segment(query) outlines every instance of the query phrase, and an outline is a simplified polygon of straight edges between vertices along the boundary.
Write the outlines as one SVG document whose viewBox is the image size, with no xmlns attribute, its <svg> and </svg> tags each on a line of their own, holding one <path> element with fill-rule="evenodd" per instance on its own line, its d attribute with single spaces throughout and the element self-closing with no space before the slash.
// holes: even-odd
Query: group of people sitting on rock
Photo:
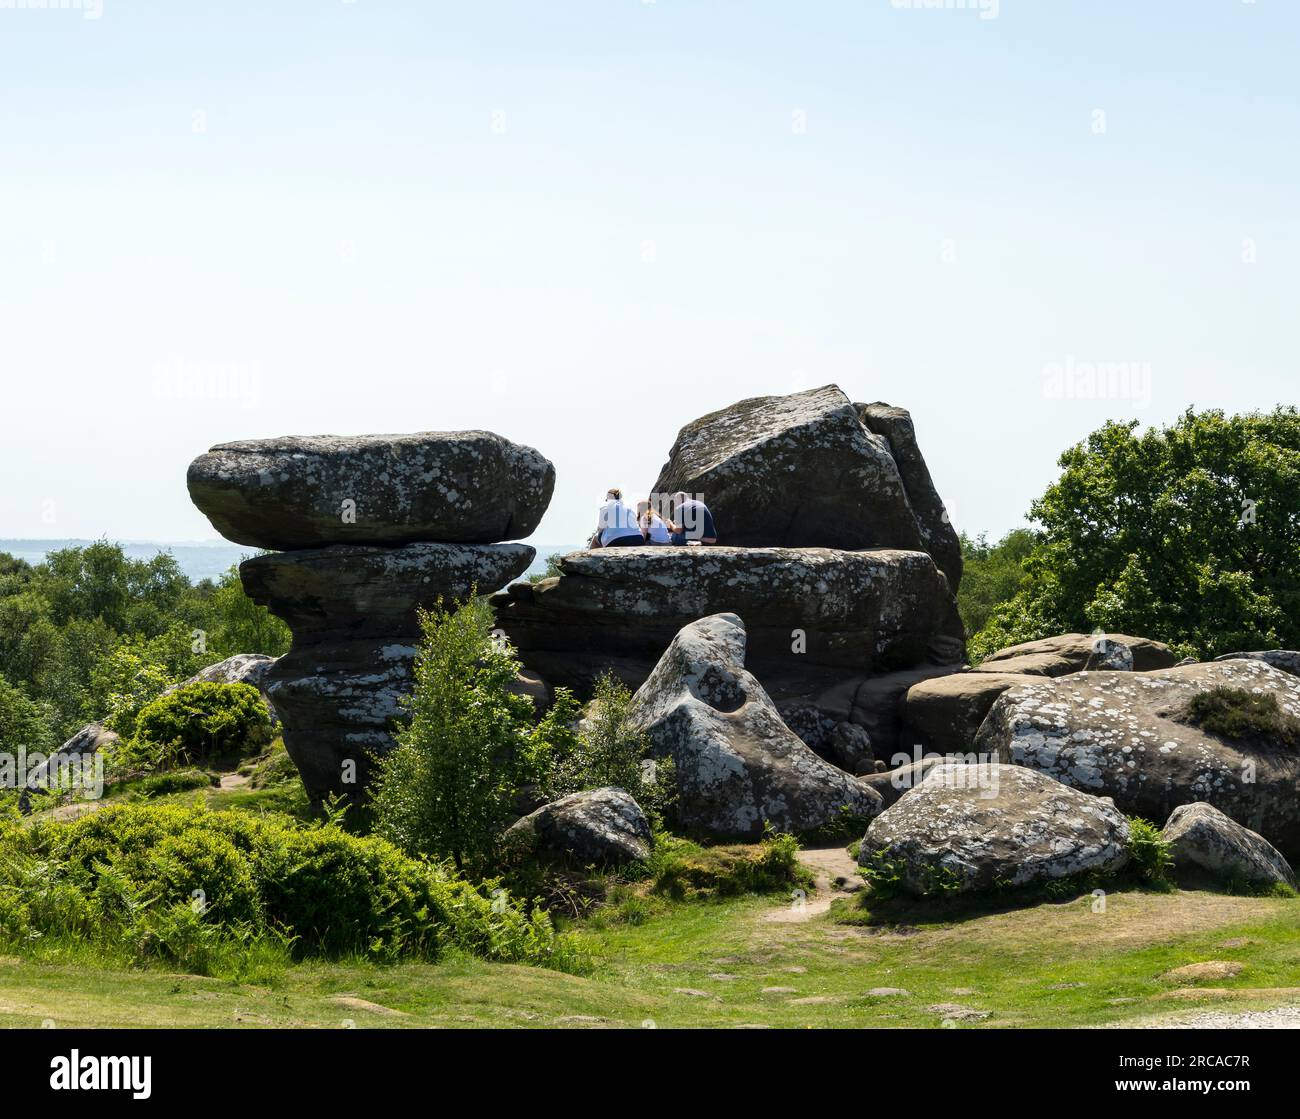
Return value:
<svg viewBox="0 0 1300 1119">
<path fill-rule="evenodd" d="M 672 495 L 668 517 L 662 516 L 652 500 L 639 501 L 634 509 L 624 503 L 621 489 L 613 487 L 607 491 L 604 503 L 600 506 L 597 529 L 587 544 L 589 548 L 637 546 L 710 545 L 719 542 L 711 512 L 699 496 L 679 492 Z"/>
</svg>

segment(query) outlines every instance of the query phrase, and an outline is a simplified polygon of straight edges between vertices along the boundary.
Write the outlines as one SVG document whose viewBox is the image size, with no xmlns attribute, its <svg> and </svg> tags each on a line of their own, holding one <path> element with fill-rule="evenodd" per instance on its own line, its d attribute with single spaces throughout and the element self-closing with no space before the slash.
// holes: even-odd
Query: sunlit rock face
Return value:
<svg viewBox="0 0 1300 1119">
<path fill-rule="evenodd" d="M 1178 806 L 1202 800 L 1214 805 L 1237 823 L 1259 834 L 1291 858 L 1300 853 L 1300 752 L 1294 739 L 1266 734 L 1229 738 L 1194 724 L 1187 715 L 1192 697 L 1217 686 L 1273 697 L 1282 716 L 1300 720 L 1300 679 L 1255 659 L 1235 659 L 1146 672 L 1082 672 L 1010 688 L 997 698 L 977 735 L 976 750 L 1014 764 L 1037 769 L 1079 789 L 1112 797 L 1123 811 L 1162 824 Z"/>
<path fill-rule="evenodd" d="M 191 498 L 220 534 L 232 541 L 266 549 L 296 549 L 343 543 L 395 545 L 416 542 L 488 543 L 526 537 L 533 532 L 550 502 L 555 480 L 554 466 L 537 451 L 484 431 L 396 435 L 287 437 L 222 443 L 192 462 L 187 479 Z"/>
<path fill-rule="evenodd" d="M 844 814 L 861 819 L 872 817 L 883 806 L 880 796 L 846 772 L 819 757 L 783 721 L 774 703 L 745 666 L 746 630 L 738 616 L 724 613 L 694 621 L 680 630 L 632 701 L 632 724 L 646 733 L 654 755 L 672 759 L 679 792 L 675 812 L 683 827 L 720 837 L 759 838 L 768 824 L 782 831 L 805 832 L 837 822 Z"/>
<path fill-rule="evenodd" d="M 1128 859 L 1129 822 L 1110 799 L 1087 794 L 1034 770 L 994 763 L 942 763 L 930 768 L 922 780 L 872 821 L 860 845 L 859 863 L 898 874 L 903 888 L 916 895 L 991 889 L 998 886 L 1018 886 L 1090 873 L 1107 873 L 1120 869 Z"/>
</svg>

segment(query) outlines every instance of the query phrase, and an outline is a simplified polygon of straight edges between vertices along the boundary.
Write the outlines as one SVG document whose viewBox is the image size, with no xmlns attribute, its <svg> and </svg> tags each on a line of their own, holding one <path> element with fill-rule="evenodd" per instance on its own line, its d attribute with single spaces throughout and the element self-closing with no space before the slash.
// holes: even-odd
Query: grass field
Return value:
<svg viewBox="0 0 1300 1119">
<path fill-rule="evenodd" d="M 840 921 L 846 902 L 802 920 L 789 920 L 790 903 L 783 898 L 746 896 L 722 901 L 650 902 L 580 923 L 575 934 L 592 955 L 591 973 L 580 977 L 537 968 L 457 960 L 435 965 L 314 962 L 274 968 L 246 983 L 150 970 L 105 970 L 90 959 L 63 955 L 0 958 L 0 1024 L 8 1026 L 305 1027 L 689 1027 L 749 1025 L 783 1027 L 933 1027 L 1098 1026 L 1136 1021 L 1199 1007 L 1260 1009 L 1300 1003 L 1300 899 L 1246 898 L 1206 892 L 1134 892 L 1111 894 L 1104 913 L 1094 913 L 1091 898 L 885 930 Z M 1236 976 L 1189 982 L 1164 977 L 1173 968 L 1206 960 L 1240 964 Z M 906 994 L 870 996 L 872 988 L 901 988 Z M 929 1009 L 951 1003 L 965 1010 Z"/>
</svg>

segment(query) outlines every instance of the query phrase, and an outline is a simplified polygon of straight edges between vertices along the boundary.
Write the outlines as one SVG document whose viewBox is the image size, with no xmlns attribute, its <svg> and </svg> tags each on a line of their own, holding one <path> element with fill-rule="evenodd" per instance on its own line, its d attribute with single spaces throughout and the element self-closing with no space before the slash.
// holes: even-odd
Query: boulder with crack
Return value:
<svg viewBox="0 0 1300 1119">
<path fill-rule="evenodd" d="M 700 495 L 711 510 L 722 542 L 751 547 L 824 547 L 849 550 L 880 547 L 930 551 L 955 593 L 961 574 L 960 548 L 955 532 L 948 523 L 917 444 L 910 414 L 885 404 L 857 405 L 834 384 L 803 392 L 744 400 L 691 422 L 680 431 L 653 490 L 661 496 L 681 492 Z"/>
<path fill-rule="evenodd" d="M 896 878 L 907 892 L 917 896 L 1025 885 L 1090 873 L 1106 874 L 1119 870 L 1128 859 L 1129 822 L 1111 800 L 1086 794 L 1035 771 L 994 763 L 944 763 L 931 768 L 925 778 L 872 821 L 862 841 L 858 860 L 863 866 Z"/>
<path fill-rule="evenodd" d="M 684 827 L 722 837 L 759 838 L 768 824 L 781 831 L 807 832 L 849 817 L 869 818 L 881 808 L 880 796 L 840 769 L 821 759 L 785 725 L 770 698 L 745 667 L 746 631 L 740 617 L 725 612 L 683 626 L 632 701 L 632 725 L 648 735 L 654 755 L 673 757 L 678 785 L 676 815 Z"/>
</svg>

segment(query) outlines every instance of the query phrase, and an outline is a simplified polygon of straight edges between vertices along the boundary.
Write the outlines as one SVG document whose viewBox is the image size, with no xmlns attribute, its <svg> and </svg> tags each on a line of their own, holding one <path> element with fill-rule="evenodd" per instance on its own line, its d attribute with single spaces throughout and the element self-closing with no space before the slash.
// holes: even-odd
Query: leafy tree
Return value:
<svg viewBox="0 0 1300 1119">
<path fill-rule="evenodd" d="M 291 641 L 291 632 L 286 624 L 247 596 L 240 581 L 237 567 L 232 566 L 214 587 L 207 604 L 211 619 L 210 647 L 224 657 L 242 653 L 261 653 L 274 656 L 282 655 L 288 651 Z"/>
<path fill-rule="evenodd" d="M 1013 529 L 995 544 L 989 544 L 984 533 L 973 539 L 963 532 L 960 538 L 963 557 L 963 572 L 958 597 L 959 610 L 967 633 L 974 634 L 983 628 L 995 608 L 1014 597 L 1025 579 L 1024 562 L 1033 549 L 1034 535 L 1029 529 Z"/>
<path fill-rule="evenodd" d="M 1141 634 L 1165 640 L 1182 652 L 1208 657 L 1235 650 L 1300 645 L 1300 413 L 1292 406 L 1227 417 L 1222 411 L 1186 412 L 1171 426 L 1138 433 L 1136 422 L 1108 423 L 1061 456 L 1062 475 L 1031 508 L 1031 516 L 1043 529 L 1025 564 L 1026 583 L 1013 599 L 996 609 L 970 646 L 975 657 L 1000 646 L 1061 631 L 1103 630 Z"/>
<path fill-rule="evenodd" d="M 49 729 L 47 716 L 41 707 L 16 686 L 0 675 L 0 751 L 15 756 L 22 748 L 29 752 L 48 752 L 58 744 Z"/>
<path fill-rule="evenodd" d="M 493 635 L 493 612 L 485 599 L 475 597 L 456 609 L 439 604 L 431 611 L 419 612 L 423 637 L 414 668 L 414 689 L 406 704 L 411 720 L 397 735 L 398 746 L 381 761 L 371 796 L 376 831 L 409 853 L 450 857 L 458 868 L 482 869 L 489 863 L 520 787 L 538 781 L 545 772 L 544 743 L 532 730 L 533 702 L 510 691 L 520 667 L 512 649 Z"/>
</svg>

